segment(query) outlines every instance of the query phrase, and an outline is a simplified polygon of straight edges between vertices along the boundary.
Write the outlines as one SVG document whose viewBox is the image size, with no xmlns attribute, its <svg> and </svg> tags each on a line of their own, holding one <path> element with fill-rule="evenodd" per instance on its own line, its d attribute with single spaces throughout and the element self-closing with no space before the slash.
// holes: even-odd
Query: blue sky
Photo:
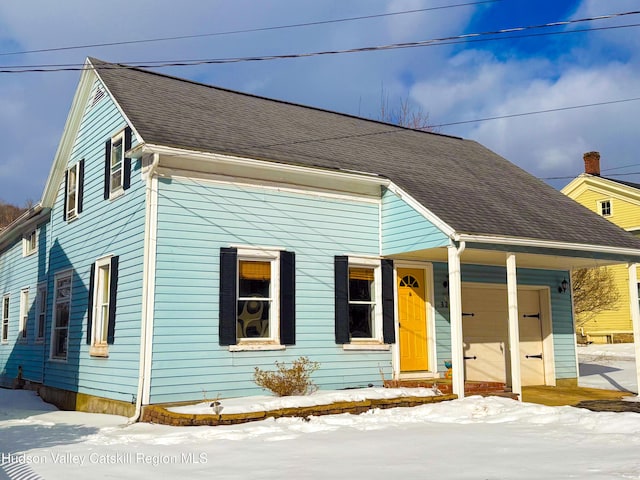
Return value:
<svg viewBox="0 0 640 480">
<path fill-rule="evenodd" d="M 427 40 L 637 10 L 637 0 L 541 0 L 507 0 L 479 3 L 468 0 L 234 0 L 183 0 L 179 3 L 165 0 L 112 0 L 108 3 L 83 0 L 34 0 L 0 3 L 0 66 L 83 62 L 88 55 L 115 62 L 135 62 L 289 54 Z M 581 32 L 574 30 L 640 23 L 640 14 L 625 17 L 511 34 L 516 35 L 568 31 L 573 33 L 273 61 L 166 68 L 160 72 L 237 90 L 371 118 L 379 117 L 382 90 L 392 106 L 405 99 L 429 114 L 431 124 L 442 124 L 640 97 L 640 27 Z M 640 161 L 637 154 L 640 100 L 621 103 L 440 127 L 440 132 L 476 140 L 539 178 L 571 177 L 583 172 L 583 152 L 600 150 L 603 174 L 627 174 L 616 178 L 640 183 Z M 0 139 L 4 147 L 0 163 L 0 200 L 19 204 L 40 199 L 79 78 L 79 72 L 0 74 Z M 182 40 L 11 55 L 7 52 L 260 28 L 445 6 L 452 7 L 356 21 Z M 545 180 L 560 189 L 570 178 Z"/>
</svg>

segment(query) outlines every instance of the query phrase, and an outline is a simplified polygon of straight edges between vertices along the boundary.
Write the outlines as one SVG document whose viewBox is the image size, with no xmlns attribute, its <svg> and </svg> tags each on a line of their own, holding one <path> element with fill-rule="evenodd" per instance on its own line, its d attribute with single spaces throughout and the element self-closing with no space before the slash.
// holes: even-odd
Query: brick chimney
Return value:
<svg viewBox="0 0 640 480">
<path fill-rule="evenodd" d="M 585 173 L 597 176 L 600 176 L 600 154 L 596 151 L 584 153 L 583 157 L 585 166 Z"/>
</svg>

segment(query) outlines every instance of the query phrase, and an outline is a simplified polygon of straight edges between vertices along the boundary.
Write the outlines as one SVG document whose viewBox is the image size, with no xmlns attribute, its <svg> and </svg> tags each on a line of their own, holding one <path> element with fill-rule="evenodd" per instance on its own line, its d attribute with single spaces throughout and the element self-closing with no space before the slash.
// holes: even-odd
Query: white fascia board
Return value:
<svg viewBox="0 0 640 480">
<path fill-rule="evenodd" d="M 254 167 L 281 172 L 307 174 L 311 174 L 330 179 L 331 178 L 347 180 L 376 185 L 387 186 L 390 182 L 387 178 L 374 174 L 344 170 L 333 170 L 320 167 L 297 165 L 275 161 L 260 160 L 216 153 L 191 150 L 145 143 L 142 147 L 142 153 L 156 153 L 162 156 L 184 157 L 196 160 L 209 161 L 225 164 L 250 168 Z"/>
<path fill-rule="evenodd" d="M 455 239 L 456 233 L 454 229 L 442 220 L 427 208 L 416 200 L 401 188 L 391 181 L 387 187 L 387 189 L 399 197 L 415 210 L 421 214 L 430 222 L 446 235 L 452 239 Z"/>
<path fill-rule="evenodd" d="M 598 253 L 631 256 L 636 257 L 640 256 L 640 250 L 631 248 L 604 246 L 598 245 L 571 243 L 524 238 L 493 236 L 474 235 L 464 234 L 458 234 L 454 239 L 458 241 L 464 241 L 468 243 L 477 243 L 501 245 L 507 245 L 527 247 L 568 250 L 585 251 Z"/>
<path fill-rule="evenodd" d="M 46 207 L 52 207 L 56 197 L 71 151 L 81 123 L 83 113 L 89 97 L 95 75 L 87 59 L 81 75 L 63 131 L 45 187 L 41 201 L 41 204 Z"/>
<path fill-rule="evenodd" d="M 40 223 L 46 219 L 51 209 L 49 208 L 44 209 L 40 203 L 38 203 L 8 225 L 7 227 L 0 231 L 0 251 L 4 249 L 8 244 L 27 231 L 32 230 L 37 227 Z"/>
</svg>

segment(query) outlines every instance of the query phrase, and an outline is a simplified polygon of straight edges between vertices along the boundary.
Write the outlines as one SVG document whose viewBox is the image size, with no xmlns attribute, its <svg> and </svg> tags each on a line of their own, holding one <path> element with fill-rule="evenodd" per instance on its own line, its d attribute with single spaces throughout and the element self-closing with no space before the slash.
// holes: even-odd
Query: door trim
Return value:
<svg viewBox="0 0 640 480">
<path fill-rule="evenodd" d="M 392 348 L 392 359 L 393 375 L 394 379 L 407 378 L 432 378 L 437 377 L 437 357 L 435 333 L 435 306 L 433 302 L 434 295 L 433 276 L 433 266 L 430 262 L 408 261 L 395 260 L 394 263 L 394 297 L 395 301 L 394 318 L 394 325 L 396 342 Z M 428 341 L 427 348 L 428 364 L 431 369 L 423 372 L 410 372 L 402 373 L 400 370 L 400 349 L 398 295 L 398 269 L 403 269 L 408 268 L 419 269 L 424 271 L 425 287 L 425 298 L 426 328 Z"/>
</svg>

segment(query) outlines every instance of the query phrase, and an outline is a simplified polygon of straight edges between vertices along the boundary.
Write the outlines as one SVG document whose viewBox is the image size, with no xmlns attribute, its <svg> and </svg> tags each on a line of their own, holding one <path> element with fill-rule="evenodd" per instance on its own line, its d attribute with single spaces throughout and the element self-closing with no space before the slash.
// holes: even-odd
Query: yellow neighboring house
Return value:
<svg viewBox="0 0 640 480">
<path fill-rule="evenodd" d="M 600 176 L 600 154 L 596 152 L 584 153 L 585 172 L 573 180 L 561 190 L 564 194 L 636 236 L 640 237 L 640 184 Z M 614 275 L 620 296 L 617 309 L 603 312 L 583 323 L 580 318 L 576 318 L 577 334 L 587 341 L 598 343 L 614 343 L 633 340 L 628 281 L 629 277 L 627 265 L 617 265 L 608 267 Z"/>
</svg>

